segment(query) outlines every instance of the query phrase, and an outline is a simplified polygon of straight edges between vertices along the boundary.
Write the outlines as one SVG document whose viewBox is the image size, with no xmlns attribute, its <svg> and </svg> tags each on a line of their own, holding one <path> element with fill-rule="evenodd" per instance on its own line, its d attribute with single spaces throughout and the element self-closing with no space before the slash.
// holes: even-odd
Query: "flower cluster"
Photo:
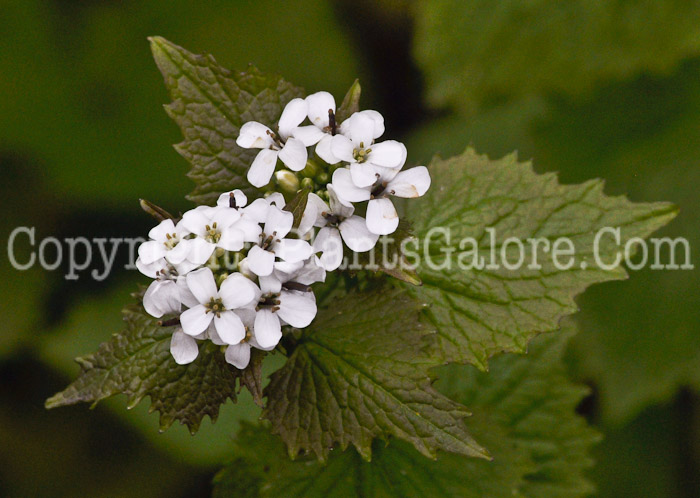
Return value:
<svg viewBox="0 0 700 498">
<path fill-rule="evenodd" d="M 198 356 L 198 341 L 208 340 L 225 348 L 225 360 L 241 370 L 250 362 L 251 347 L 267 351 L 274 349 L 282 338 L 282 326 L 303 328 L 311 323 L 318 311 L 311 285 L 325 280 L 326 272 L 336 270 L 341 265 L 345 247 L 354 252 L 367 252 L 375 246 L 379 237 L 396 231 L 400 219 L 390 197 L 419 197 L 427 191 L 431 181 L 427 169 L 422 165 L 402 171 L 407 155 L 404 145 L 394 140 L 376 141 L 384 132 L 384 119 L 378 112 L 369 110 L 355 112 L 341 123 L 336 122 L 334 98 L 328 92 L 319 92 L 302 99 L 293 99 L 284 109 L 275 132 L 261 123 L 247 122 L 241 128 L 237 143 L 240 147 L 260 149 L 248 172 L 248 181 L 266 194 L 248 204 L 248 197 L 240 189 L 221 194 L 216 206 L 200 206 L 185 213 L 179 221 L 166 218 L 149 232 L 149 240 L 140 246 L 137 266 L 142 273 L 154 279 L 144 295 L 143 306 L 154 317 L 177 316 L 161 323 L 176 327 L 172 337 L 170 350 L 177 364 L 188 364 Z M 307 188 L 306 208 L 295 226 L 294 214 L 284 209 L 286 202 L 283 194 L 296 195 L 300 188 Z"/>
<path fill-rule="evenodd" d="M 380 236 L 395 233 L 399 223 L 399 217 L 391 197 L 413 198 L 422 196 L 430 186 L 430 177 L 426 166 L 419 166 L 402 171 L 407 155 L 406 146 L 394 140 L 376 141 L 385 133 L 384 119 L 378 112 L 371 110 L 357 111 L 340 124 L 335 119 L 336 104 L 333 96 L 327 92 L 319 92 L 304 98 L 293 99 L 285 108 L 278 123 L 278 134 L 259 122 L 247 122 L 242 127 L 236 143 L 242 148 L 261 148 L 248 172 L 248 179 L 255 187 L 266 187 L 274 176 L 281 186 L 288 184 L 293 189 L 309 184 L 315 192 L 309 195 L 310 218 L 316 215 L 313 225 L 321 228 L 314 242 L 314 253 L 321 253 L 320 262 L 326 270 L 332 271 L 338 268 L 342 260 L 342 240 L 349 249 L 356 252 L 364 252 L 372 249 Z M 314 147 L 315 155 L 309 155 L 308 147 Z M 283 167 L 276 171 L 278 158 Z M 307 119 L 312 124 L 302 125 Z"/>
</svg>

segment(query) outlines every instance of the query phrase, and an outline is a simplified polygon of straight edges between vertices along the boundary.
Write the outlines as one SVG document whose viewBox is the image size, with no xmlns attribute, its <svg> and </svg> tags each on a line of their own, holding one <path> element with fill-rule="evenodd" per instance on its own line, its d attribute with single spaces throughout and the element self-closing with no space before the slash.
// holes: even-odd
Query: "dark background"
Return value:
<svg viewBox="0 0 700 498">
<path fill-rule="evenodd" d="M 426 163 L 436 152 L 448 157 L 471 145 L 495 158 L 517 149 L 522 159 L 533 159 L 539 171 L 558 171 L 565 184 L 602 176 L 609 194 L 628 194 L 633 201 L 669 200 L 681 206 L 681 215 L 662 233 L 689 238 L 697 262 L 700 173 L 700 14 L 692 2 L 610 1 L 593 10 L 586 1 L 530 2 L 360 0 L 260 2 L 156 0 L 4 0 L 0 5 L 0 233 L 5 244 L 15 226 L 35 226 L 38 241 L 45 237 L 129 237 L 145 235 L 153 222 L 137 206 L 142 196 L 175 212 L 191 207 L 184 197 L 191 188 L 186 164 L 170 146 L 181 137 L 160 106 L 168 101 L 162 79 L 152 61 L 146 37 L 159 34 L 197 53 L 210 52 L 226 67 L 243 70 L 249 62 L 305 87 L 307 91 L 329 90 L 339 99 L 357 76 L 363 85 L 362 107 L 378 109 L 386 118 L 388 134 L 407 143 L 410 163 Z M 156 415 L 147 413 L 147 401 L 127 413 L 123 398 L 107 401 L 90 412 L 86 405 L 45 412 L 43 400 L 66 385 L 78 370 L 71 358 L 91 352 L 121 326 L 119 311 L 142 278 L 135 272 L 115 271 L 102 283 L 88 276 L 98 263 L 80 273 L 77 281 L 65 280 L 66 264 L 51 272 L 36 267 L 23 272 L 11 268 L 3 248 L 0 293 L 0 497 L 209 496 L 211 477 L 230 450 L 230 439 L 241 420 L 254 420 L 258 414 L 249 397 L 225 406 L 216 426 L 206 421 L 195 438 L 179 425 L 159 435 Z M 572 377 L 593 387 L 580 410 L 606 437 L 594 452 L 600 464 L 590 473 L 602 496 L 700 496 L 700 308 L 698 271 L 642 271 L 627 280 L 592 288 L 579 301 L 582 333 L 573 340 L 568 356 Z M 18 260 L 28 259 L 29 243 L 21 237 L 16 246 Z M 121 249 L 115 268 L 123 268 L 128 255 Z"/>
</svg>

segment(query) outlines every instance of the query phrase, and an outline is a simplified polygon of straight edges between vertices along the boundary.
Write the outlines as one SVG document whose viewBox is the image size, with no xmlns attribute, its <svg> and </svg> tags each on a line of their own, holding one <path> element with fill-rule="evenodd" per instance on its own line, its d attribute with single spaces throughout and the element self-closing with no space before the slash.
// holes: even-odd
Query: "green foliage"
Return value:
<svg viewBox="0 0 700 498">
<path fill-rule="evenodd" d="M 438 389 L 473 407 L 475 415 L 466 421 L 472 432 L 482 434 L 493 455 L 493 461 L 478 460 L 450 453 L 439 453 L 437 461 L 426 460 L 408 444 L 392 438 L 388 446 L 377 441 L 374 445 L 372 462 L 366 462 L 352 449 L 331 454 L 326 465 L 307 458 L 292 463 L 286 458 L 282 444 L 264 427 L 244 425 L 236 440 L 236 458 L 215 479 L 215 497 L 244 496 L 248 497 L 269 496 L 310 497 L 338 496 L 475 497 L 564 497 L 583 496 L 591 491 L 591 486 L 581 474 L 592 463 L 586 451 L 599 438 L 573 410 L 587 390 L 569 383 L 561 362 L 562 351 L 571 332 L 568 328 L 566 333 L 543 336 L 534 341 L 529 356 L 505 355 L 494 360 L 493 374 L 479 373 L 470 367 L 450 366 L 441 370 Z"/>
<path fill-rule="evenodd" d="M 462 419 L 469 414 L 464 407 L 447 399 L 431 387 L 427 369 L 436 364 L 425 352 L 425 336 L 432 331 L 417 323 L 421 304 L 396 291 L 385 290 L 347 295 L 318 314 L 312 325 L 302 331 L 284 367 L 273 374 L 265 392 L 268 402 L 262 416 L 271 422 L 273 431 L 282 437 L 292 459 L 300 453 L 313 452 L 320 459 L 325 460 L 336 442 L 343 450 L 352 444 L 365 459 L 370 459 L 372 440 L 377 437 L 393 436 L 410 442 L 423 454 L 434 458 L 438 449 L 474 456 L 486 457 L 486 453 L 466 432 Z M 387 310 L 393 310 L 391 319 L 387 321 Z"/>
<path fill-rule="evenodd" d="M 188 175 L 196 184 L 195 190 L 189 195 L 189 199 L 199 204 L 212 204 L 221 192 L 238 188 L 251 192 L 252 188 L 244 177 L 258 151 L 239 148 L 236 143 L 240 127 L 246 121 L 258 121 L 274 129 L 284 107 L 292 98 L 301 96 L 302 90 L 276 76 L 264 75 L 252 66 L 244 73 L 233 73 L 221 67 L 212 56 L 197 56 L 159 37 L 152 37 L 151 46 L 155 60 L 163 75 L 173 103 L 166 106 L 166 111 L 180 127 L 186 140 L 176 146 L 176 150 L 193 165 Z"/>
<path fill-rule="evenodd" d="M 600 399 L 600 409 L 604 421 L 619 423 L 627 421 L 646 406 L 671 399 L 681 385 L 700 388 L 697 365 L 700 358 L 700 274 L 697 270 L 700 245 L 696 214 L 700 208 L 698 192 L 700 144 L 700 58 L 685 61 L 668 77 L 643 76 L 631 81 L 600 86 L 589 98 L 553 99 L 545 105 L 521 102 L 469 118 L 453 116 L 434 122 L 411 136 L 406 143 L 421 159 L 428 158 L 436 149 L 445 154 L 456 153 L 468 143 L 491 155 L 498 155 L 516 147 L 524 157 L 535 157 L 538 170 L 557 171 L 564 183 L 580 182 L 595 176 L 606 178 L 606 193 L 626 193 L 633 200 L 668 199 L 678 206 L 680 212 L 669 226 L 656 233 L 655 237 L 685 237 L 690 245 L 690 259 L 696 270 L 656 270 L 649 268 L 654 258 L 654 245 L 649 243 L 649 260 L 645 269 L 631 272 L 630 280 L 591 288 L 577 300 L 582 310 L 576 317 L 583 332 L 573 340 L 570 359 L 577 377 L 595 383 Z M 661 265 L 670 263 L 669 247 L 661 247 Z M 685 263 L 685 255 L 680 246 L 675 250 L 677 265 Z"/>
<path fill-rule="evenodd" d="M 630 237 L 645 237 L 675 217 L 676 209 L 668 203 L 634 204 L 622 197 L 606 197 L 602 191 L 602 182 L 594 181 L 572 186 L 559 185 L 554 174 L 536 175 L 530 163 L 518 163 L 513 154 L 495 162 L 468 149 L 463 155 L 447 160 L 436 159 L 430 166 L 434 184 L 424 198 L 408 205 L 407 212 L 422 243 L 429 247 L 433 265 L 423 263 L 418 271 L 424 286 L 410 288 L 408 292 L 429 305 L 425 313 L 438 332 L 437 354 L 446 361 L 468 362 L 486 370 L 488 357 L 503 351 L 524 352 L 529 340 L 539 333 L 556 330 L 562 317 L 578 310 L 573 298 L 591 284 L 624 278 L 626 274 L 622 267 L 607 271 L 599 267 L 593 255 L 595 234 L 603 227 L 620 227 L 622 246 Z M 556 238 L 567 237 L 572 241 L 576 260 L 570 269 L 555 265 L 554 250 L 546 250 L 544 245 L 523 244 L 524 264 L 514 269 L 504 266 L 502 254 L 512 266 L 520 257 L 520 250 L 512 244 L 503 251 L 504 243 L 510 236 L 525 241 L 531 238 L 549 240 L 553 245 Z M 597 251 L 603 264 L 609 264 L 620 249 L 610 237 L 602 237 Z M 463 256 L 465 264 L 473 263 L 475 256 L 486 259 L 484 269 L 471 269 L 459 264 Z M 443 227 L 450 232 L 450 241 L 440 232 L 427 239 L 431 227 Z M 490 250 L 497 250 L 497 268 L 489 269 Z M 460 247 L 461 240 L 472 237 L 478 247 Z M 493 239 L 487 230 L 493 228 Z M 569 259 L 559 257 L 560 263 Z"/>
<path fill-rule="evenodd" d="M 601 81 L 629 78 L 646 71 L 657 73 L 669 72 L 682 59 L 700 52 L 700 7 L 696 2 L 647 0 L 594 2 L 587 0 L 538 0 L 526 2 L 511 0 L 495 4 L 487 0 L 433 0 L 414 4 L 417 29 L 414 53 L 426 73 L 429 101 L 436 106 L 455 106 L 465 110 L 472 110 L 494 101 L 554 93 L 576 95 L 589 92 Z"/>
<path fill-rule="evenodd" d="M 46 400 L 47 409 L 83 402 L 96 403 L 115 394 L 127 394 L 129 408 L 135 406 L 147 395 L 151 400 L 151 409 L 159 411 L 161 430 L 165 430 L 177 420 L 186 425 L 193 434 L 197 431 L 203 417 L 207 414 L 213 421 L 217 418 L 220 406 L 230 398 L 236 402 L 236 384 L 246 385 L 259 400 L 259 371 L 246 374 L 226 363 L 221 349 L 208 341 L 201 345 L 199 355 L 195 361 L 187 365 L 176 365 L 169 350 L 173 327 L 162 327 L 157 320 L 146 314 L 139 303 L 124 310 L 127 329 L 101 345 L 95 354 L 76 359 L 81 368 L 80 376 L 63 391 Z M 253 362 L 248 369 L 259 368 L 259 363 Z"/>
</svg>

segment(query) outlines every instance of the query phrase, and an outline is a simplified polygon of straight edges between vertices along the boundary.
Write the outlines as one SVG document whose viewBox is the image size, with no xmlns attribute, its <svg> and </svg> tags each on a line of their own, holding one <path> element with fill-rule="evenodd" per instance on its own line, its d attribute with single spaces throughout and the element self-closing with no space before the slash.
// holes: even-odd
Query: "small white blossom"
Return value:
<svg viewBox="0 0 700 498">
<path fill-rule="evenodd" d="M 308 106 L 305 100 L 297 98 L 289 102 L 283 111 L 278 124 L 279 136 L 266 126 L 260 123 L 252 121 L 246 123 L 241 127 L 239 136 L 235 142 L 242 148 L 260 148 L 261 150 L 256 157 L 248 171 L 247 178 L 252 185 L 259 188 L 268 184 L 274 172 L 278 157 L 291 171 L 301 171 L 305 167 L 308 157 L 307 145 L 302 140 L 295 138 L 293 134 L 300 123 L 307 117 Z"/>
<path fill-rule="evenodd" d="M 259 227 L 255 230 L 254 224 L 238 223 L 241 218 L 241 213 L 236 209 L 219 206 L 214 207 L 200 206 L 184 213 L 181 223 L 188 232 L 197 236 L 189 242 L 191 246 L 189 260 L 201 265 L 209 259 L 216 248 L 221 248 L 227 251 L 238 251 L 242 249 L 246 240 L 255 239 L 256 234 L 259 234 Z"/>
<path fill-rule="evenodd" d="M 366 217 L 367 227 L 370 232 L 380 235 L 391 234 L 398 228 L 399 219 L 395 208 L 389 197 L 393 196 L 407 198 L 415 198 L 424 195 L 432 182 L 426 166 L 418 166 L 401 172 L 386 170 L 372 190 L 372 197 L 368 204 Z"/>
<path fill-rule="evenodd" d="M 354 214 L 354 207 L 343 205 L 339 200 L 332 185 L 328 184 L 330 207 L 319 197 L 313 193 L 309 194 L 307 209 L 311 209 L 318 213 L 315 226 L 321 227 L 313 243 L 313 253 L 321 253 L 319 260 L 320 264 L 328 271 L 332 271 L 338 268 L 342 262 L 343 254 L 343 241 L 354 252 L 365 252 L 370 250 L 375 246 L 379 236 L 372 233 L 367 228 L 365 219 Z"/>
<path fill-rule="evenodd" d="M 246 337 L 245 328 L 240 318 L 234 310 L 247 306 L 254 300 L 257 294 L 257 286 L 242 274 L 236 273 L 229 275 L 222 283 L 218 290 L 211 269 L 205 267 L 187 274 L 187 285 L 198 302 L 198 304 L 183 312 L 180 316 L 181 327 L 186 335 L 197 336 L 206 331 L 213 321 L 216 334 L 225 344 L 236 344 Z"/>
<path fill-rule="evenodd" d="M 175 267 L 181 265 L 183 269 L 189 266 L 188 261 L 192 247 L 192 241 L 185 238 L 189 233 L 181 222 L 176 225 L 171 219 L 165 219 L 149 231 L 149 240 L 140 245 L 138 250 L 139 258 L 139 268 L 149 276 L 166 266 L 162 260 Z"/>
<path fill-rule="evenodd" d="M 268 347 L 262 347 L 256 339 L 254 326 L 256 313 L 253 309 L 241 309 L 236 312 L 241 319 L 246 329 L 247 334 L 243 340 L 237 344 L 233 344 L 228 346 L 225 352 L 225 357 L 226 361 L 241 370 L 246 368 L 250 362 L 251 348 L 254 348 L 265 351 L 269 351 L 275 348 L 276 344 Z"/>
<path fill-rule="evenodd" d="M 282 336 L 281 327 L 287 324 L 297 328 L 303 328 L 309 325 L 317 313 L 317 309 L 314 295 L 308 285 L 291 281 L 295 274 L 281 274 L 277 274 L 259 278 L 259 292 L 254 307 L 256 314 L 254 323 L 255 337 L 258 344 L 263 348 L 270 348 L 276 346 Z"/>
<path fill-rule="evenodd" d="M 276 258 L 292 263 L 305 260 L 311 255 L 311 246 L 305 240 L 286 238 L 293 228 L 293 213 L 281 210 L 277 206 L 268 204 L 265 213 L 265 220 L 262 234 L 259 243 L 250 248 L 245 259 L 247 268 L 255 274 L 262 277 L 270 275 L 274 268 Z M 263 205 L 261 211 L 257 216 L 262 216 Z"/>
</svg>

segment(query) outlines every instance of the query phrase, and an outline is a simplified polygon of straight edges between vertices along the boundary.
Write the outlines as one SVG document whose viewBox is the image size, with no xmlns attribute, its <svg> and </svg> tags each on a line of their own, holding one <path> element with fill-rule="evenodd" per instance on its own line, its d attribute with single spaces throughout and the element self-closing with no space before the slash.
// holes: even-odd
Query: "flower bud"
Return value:
<svg viewBox="0 0 700 498">
<path fill-rule="evenodd" d="M 288 170 L 280 170 L 275 173 L 275 176 L 278 184 L 282 190 L 286 193 L 292 194 L 296 193 L 299 189 L 300 185 L 299 180 L 296 175 L 292 172 Z"/>
</svg>

